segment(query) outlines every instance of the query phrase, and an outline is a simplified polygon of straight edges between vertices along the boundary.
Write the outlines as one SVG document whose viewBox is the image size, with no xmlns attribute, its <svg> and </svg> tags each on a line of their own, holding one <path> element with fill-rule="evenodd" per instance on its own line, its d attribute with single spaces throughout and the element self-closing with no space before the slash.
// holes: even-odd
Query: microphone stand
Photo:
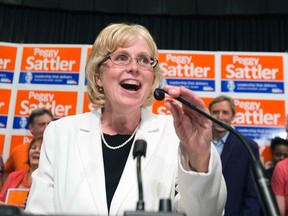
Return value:
<svg viewBox="0 0 288 216">
<path fill-rule="evenodd" d="M 213 122 L 221 126 L 238 137 L 246 149 L 251 160 L 252 164 L 252 171 L 254 179 L 256 183 L 258 195 L 259 200 L 266 216 L 278 216 L 280 215 L 278 207 L 276 203 L 274 195 L 272 193 L 271 187 L 266 177 L 264 176 L 263 167 L 260 161 L 256 159 L 250 146 L 245 139 L 240 133 L 230 126 L 221 121 L 220 121 L 187 101 L 180 97 L 176 97 L 175 99 L 197 112 L 209 119 Z M 154 92 L 154 96 L 156 100 L 162 100 L 165 98 L 165 94 L 169 95 L 167 91 L 162 89 L 158 88 Z"/>
<path fill-rule="evenodd" d="M 137 160 L 137 172 L 138 190 L 139 198 L 136 206 L 136 210 L 140 211 L 144 211 L 145 207 L 145 204 L 143 198 L 143 188 L 142 184 L 141 165 L 141 156 L 144 156 L 145 158 L 146 154 L 147 142 L 144 140 L 136 140 L 135 143 L 133 151 L 133 156 L 134 160 L 136 156 Z"/>
<path fill-rule="evenodd" d="M 143 198 L 143 188 L 142 184 L 141 165 L 141 157 L 144 156 L 145 158 L 146 154 L 147 143 L 146 141 L 141 139 L 137 139 L 135 142 L 133 152 L 133 156 L 134 160 L 136 156 L 137 160 L 137 179 L 138 185 L 139 199 L 137 202 L 136 207 L 136 211 L 128 211 L 124 212 L 124 216 L 185 216 L 185 214 L 183 213 L 172 213 L 171 210 L 171 200 L 169 199 L 161 199 L 159 205 L 159 212 L 146 212 L 144 211 L 145 207 L 145 204 Z"/>
</svg>

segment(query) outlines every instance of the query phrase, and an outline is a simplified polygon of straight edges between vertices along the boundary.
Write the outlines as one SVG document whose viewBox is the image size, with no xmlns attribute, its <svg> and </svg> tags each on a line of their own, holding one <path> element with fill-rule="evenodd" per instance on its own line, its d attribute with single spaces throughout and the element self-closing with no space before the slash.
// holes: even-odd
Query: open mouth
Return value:
<svg viewBox="0 0 288 216">
<path fill-rule="evenodd" d="M 137 81 L 133 80 L 126 80 L 124 81 L 123 81 L 120 83 L 121 87 L 127 90 L 132 91 L 138 91 L 141 87 L 141 83 Z"/>
<path fill-rule="evenodd" d="M 32 158 L 34 160 L 39 160 L 40 156 L 36 155 L 33 155 Z"/>
</svg>

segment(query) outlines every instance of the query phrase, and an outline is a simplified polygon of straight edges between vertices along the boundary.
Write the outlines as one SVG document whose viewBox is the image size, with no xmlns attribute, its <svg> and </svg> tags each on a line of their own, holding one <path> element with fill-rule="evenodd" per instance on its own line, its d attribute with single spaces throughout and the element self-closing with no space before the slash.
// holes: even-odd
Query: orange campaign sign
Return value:
<svg viewBox="0 0 288 216">
<path fill-rule="evenodd" d="M 3 155 L 4 143 L 5 139 L 5 135 L 4 134 L 0 134 L 0 154 Z"/>
<path fill-rule="evenodd" d="M 6 128 L 7 124 L 8 114 L 9 110 L 9 106 L 11 98 L 11 90 L 9 89 L 0 89 L 0 96 L 1 94 L 0 101 L 0 128 Z"/>
<path fill-rule="evenodd" d="M 236 114 L 234 119 L 233 124 L 242 134 L 247 136 L 253 139 L 269 139 L 280 135 L 283 131 L 285 127 L 285 100 L 269 100 L 247 99 L 234 99 L 236 110 Z"/>
<path fill-rule="evenodd" d="M 26 188 L 9 188 L 6 195 L 5 202 L 6 204 L 13 205 L 25 205 L 30 189 Z"/>
<path fill-rule="evenodd" d="M 92 47 L 88 47 L 87 50 L 87 58 L 86 58 L 87 60 L 92 51 Z"/>
<path fill-rule="evenodd" d="M 13 128 L 16 129 L 23 128 L 23 123 L 20 122 L 24 120 L 20 117 L 28 117 L 33 110 L 37 108 L 46 108 L 50 110 L 53 114 L 55 119 L 61 118 L 65 116 L 71 115 L 75 115 L 76 113 L 77 98 L 78 94 L 77 92 L 59 91 L 32 90 L 18 90 L 17 95 L 15 107 L 14 119 Z M 26 123 L 26 130 L 27 128 L 27 121 Z M 22 128 L 21 126 L 22 123 Z"/>
<path fill-rule="evenodd" d="M 69 47 L 53 47 L 45 46 L 47 47 L 37 46 L 23 46 L 23 53 L 21 65 L 21 70 L 20 74 L 19 83 L 40 84 L 57 84 L 76 85 L 78 84 L 80 68 L 81 56 L 82 47 L 77 47 L 73 46 Z"/>
<path fill-rule="evenodd" d="M 16 62 L 17 50 L 18 48 L 14 46 L 5 45 L 1 45 L 0 43 L 0 83 L 4 83 L 11 84 L 13 83 L 13 80 Z"/>
<path fill-rule="evenodd" d="M 165 51 L 161 50 L 159 53 L 159 65 L 161 70 L 163 74 L 166 79 L 167 84 L 172 85 L 179 86 L 183 86 L 192 90 L 203 91 L 215 91 L 215 53 L 207 53 L 203 52 L 199 53 L 183 51 L 184 52 L 176 51 Z"/>
<path fill-rule="evenodd" d="M 92 47 L 88 47 L 87 50 L 86 56 L 86 60 L 85 64 L 86 64 L 90 55 L 92 51 Z M 83 84 L 87 85 L 87 80 L 85 75 L 85 83 Z M 84 110 L 84 109 L 83 108 L 83 110 Z"/>
<path fill-rule="evenodd" d="M 91 103 L 87 92 L 84 93 L 83 110 L 82 108 L 83 112 L 83 113 L 92 111 L 94 109 L 97 107 L 95 104 Z"/>
<path fill-rule="evenodd" d="M 9 155 L 10 155 L 12 151 L 16 146 L 28 143 L 30 143 L 33 138 L 33 137 L 31 134 L 30 136 L 24 135 L 12 135 L 11 138 L 11 142 L 9 151 Z"/>
<path fill-rule="evenodd" d="M 265 169 L 267 169 L 271 168 L 272 164 L 272 152 L 270 146 L 259 146 L 259 153 L 260 159 Z"/>
<path fill-rule="evenodd" d="M 155 100 L 153 104 L 152 105 L 152 112 L 155 114 L 159 114 L 170 115 L 171 113 L 166 106 L 164 102 L 165 100 L 165 99 L 161 101 Z M 168 96 L 166 96 L 167 99 L 167 97 L 171 98 Z"/>
<path fill-rule="evenodd" d="M 168 98 L 172 99 L 173 98 L 169 96 L 165 96 L 165 99 L 161 101 L 157 101 L 156 99 L 152 105 L 152 112 L 155 114 L 161 114 L 170 115 L 171 113 L 166 106 L 164 102 L 166 98 Z M 201 97 L 201 98 L 204 102 L 207 108 L 208 108 L 209 104 L 212 99 L 213 98 L 205 98 Z M 178 101 L 174 99 L 174 100 L 182 106 L 181 102 Z"/>
<path fill-rule="evenodd" d="M 282 55 L 270 55 L 236 54 L 221 54 L 221 88 L 222 92 L 244 92 L 267 93 L 284 93 L 284 61 Z"/>
</svg>

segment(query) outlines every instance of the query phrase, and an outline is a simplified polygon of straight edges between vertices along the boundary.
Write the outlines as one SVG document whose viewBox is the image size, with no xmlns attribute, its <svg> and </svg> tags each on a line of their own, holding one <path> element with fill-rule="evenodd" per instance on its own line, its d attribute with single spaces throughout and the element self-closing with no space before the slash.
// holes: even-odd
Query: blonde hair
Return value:
<svg viewBox="0 0 288 216">
<path fill-rule="evenodd" d="M 153 58 L 157 59 L 158 55 L 158 50 L 156 45 L 152 37 L 149 32 L 145 27 L 141 25 L 135 24 L 115 23 L 117 24 L 111 24 L 102 30 L 96 39 L 93 45 L 91 53 L 89 57 L 86 65 L 85 70 L 87 81 L 87 89 L 90 101 L 95 104 L 101 107 L 105 107 L 105 94 L 98 85 L 97 81 L 103 68 L 102 66 L 107 57 L 114 52 L 121 46 L 125 45 L 131 41 L 135 38 L 139 37 L 144 39 L 148 45 L 150 49 L 150 53 Z M 154 100 L 153 94 L 154 90 L 158 87 L 160 81 L 163 77 L 158 64 L 154 69 L 154 78 L 152 88 L 150 93 L 144 104 L 142 105 L 143 107 L 148 106 L 152 104 Z"/>
</svg>

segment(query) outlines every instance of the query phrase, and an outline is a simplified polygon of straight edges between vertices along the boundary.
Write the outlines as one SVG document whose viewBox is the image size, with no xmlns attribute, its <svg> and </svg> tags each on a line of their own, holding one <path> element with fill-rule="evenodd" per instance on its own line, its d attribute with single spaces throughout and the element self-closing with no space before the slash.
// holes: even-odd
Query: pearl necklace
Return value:
<svg viewBox="0 0 288 216">
<path fill-rule="evenodd" d="M 128 143 L 129 143 L 136 133 L 137 130 L 139 126 L 138 124 L 131 136 L 123 143 L 117 146 L 110 146 L 106 141 L 104 137 L 104 135 L 102 129 L 101 122 L 100 120 L 100 125 L 99 125 L 101 137 L 103 141 L 103 142 L 107 148 L 112 149 L 110 150 L 115 150 L 119 149 L 123 147 Z"/>
</svg>

